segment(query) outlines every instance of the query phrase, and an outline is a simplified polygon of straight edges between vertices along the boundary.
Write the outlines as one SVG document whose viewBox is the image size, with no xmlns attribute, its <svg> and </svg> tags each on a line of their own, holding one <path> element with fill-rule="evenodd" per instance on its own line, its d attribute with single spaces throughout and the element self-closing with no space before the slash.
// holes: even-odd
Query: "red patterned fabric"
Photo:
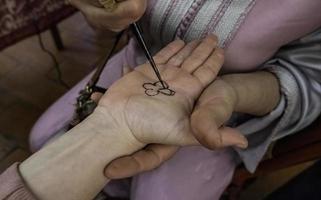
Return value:
<svg viewBox="0 0 321 200">
<path fill-rule="evenodd" d="M 67 4 L 66 0 L 0 0 L 0 50 L 18 41 L 36 33 L 39 31 L 42 31 L 59 22 L 72 14 L 76 11 L 74 8 Z"/>
</svg>

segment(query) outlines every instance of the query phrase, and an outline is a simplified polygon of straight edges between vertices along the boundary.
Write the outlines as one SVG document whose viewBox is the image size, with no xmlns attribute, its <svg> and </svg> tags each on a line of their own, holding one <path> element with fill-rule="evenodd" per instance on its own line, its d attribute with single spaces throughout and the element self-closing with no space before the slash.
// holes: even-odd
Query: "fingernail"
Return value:
<svg viewBox="0 0 321 200">
<path fill-rule="evenodd" d="M 246 139 L 245 140 L 237 144 L 236 146 L 242 149 L 244 149 L 248 147 L 248 143 Z"/>
<path fill-rule="evenodd" d="M 217 41 L 218 39 L 218 38 L 215 34 L 211 33 L 208 35 L 206 36 L 214 39 L 213 40 Z"/>
</svg>

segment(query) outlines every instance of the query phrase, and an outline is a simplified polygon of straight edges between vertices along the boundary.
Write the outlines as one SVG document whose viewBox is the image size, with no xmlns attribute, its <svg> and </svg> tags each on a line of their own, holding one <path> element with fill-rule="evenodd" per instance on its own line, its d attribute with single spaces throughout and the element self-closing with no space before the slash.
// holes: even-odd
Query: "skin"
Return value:
<svg viewBox="0 0 321 200">
<path fill-rule="evenodd" d="M 223 50 L 216 48 L 217 40 L 215 36 L 209 36 L 202 41 L 196 41 L 186 45 L 181 41 L 175 41 L 157 54 L 154 58 L 160 69 L 163 79 L 169 84 L 170 88 L 176 92 L 174 96 L 159 95 L 155 96 L 147 96 L 142 85 L 147 82 L 155 82 L 156 78 L 149 64 L 143 64 L 114 83 L 110 88 L 107 93 L 102 96 L 95 111 L 84 121 L 74 128 L 33 155 L 21 164 L 19 168 L 23 179 L 34 194 L 40 199 L 92 199 L 110 180 L 103 175 L 104 167 L 113 160 L 119 157 L 133 154 L 149 144 L 154 143 L 168 145 L 199 145 L 192 133 L 190 116 L 196 101 L 203 90 L 214 80 L 224 61 Z M 195 62 L 190 61 L 189 57 L 194 57 Z M 204 56 L 197 56 L 203 50 Z M 177 63 L 177 59 L 182 61 Z"/>
<path fill-rule="evenodd" d="M 89 23 L 91 25 L 95 28 L 99 30 L 118 32 L 127 28 L 129 24 L 138 21 L 143 15 L 146 9 L 147 4 L 147 0 L 119 0 L 117 5 L 117 9 L 112 12 L 107 12 L 99 2 L 98 0 L 69 0 L 70 3 L 81 11 Z"/>
</svg>

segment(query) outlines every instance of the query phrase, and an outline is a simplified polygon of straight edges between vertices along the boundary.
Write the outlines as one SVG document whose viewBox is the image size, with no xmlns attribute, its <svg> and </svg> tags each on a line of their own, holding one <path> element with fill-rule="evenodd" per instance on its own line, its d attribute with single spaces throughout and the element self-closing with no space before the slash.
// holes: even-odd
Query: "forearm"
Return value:
<svg viewBox="0 0 321 200">
<path fill-rule="evenodd" d="M 100 119 L 105 117 L 96 112 L 85 121 L 67 133 L 56 141 L 49 145 L 32 156 L 20 165 L 20 170 L 23 177 L 27 184 L 37 197 L 41 199 L 93 199 L 95 195 L 99 192 L 108 181 L 103 173 L 104 168 L 109 162 L 118 157 L 132 153 L 137 150 L 141 144 L 133 143 L 127 138 L 123 136 L 128 134 L 122 134 L 120 129 L 111 124 L 113 120 L 104 119 Z M 98 130 L 97 127 L 105 126 L 106 130 Z M 104 125 L 98 124 L 105 120 Z"/>
<path fill-rule="evenodd" d="M 234 90 L 236 94 L 236 98 L 235 107 L 234 111 L 237 112 L 250 114 L 258 116 L 262 116 L 267 114 L 273 110 L 277 105 L 280 99 L 280 94 L 279 83 L 275 75 L 269 72 L 263 71 L 259 71 L 257 72 L 248 73 L 240 74 L 231 74 L 222 76 L 222 79 L 231 86 Z"/>
</svg>

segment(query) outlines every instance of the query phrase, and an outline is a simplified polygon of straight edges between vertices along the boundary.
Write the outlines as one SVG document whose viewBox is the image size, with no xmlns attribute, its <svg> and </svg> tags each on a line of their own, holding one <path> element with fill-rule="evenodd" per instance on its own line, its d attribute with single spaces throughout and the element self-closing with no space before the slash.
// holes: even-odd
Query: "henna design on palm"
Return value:
<svg viewBox="0 0 321 200">
<path fill-rule="evenodd" d="M 143 86 L 145 89 L 145 94 L 149 96 L 155 96 L 161 93 L 162 94 L 169 96 L 174 96 L 176 92 L 170 89 L 167 83 L 163 81 L 163 85 L 160 81 L 158 81 L 154 83 L 144 83 Z M 164 83 L 165 89 L 163 86 Z"/>
</svg>

